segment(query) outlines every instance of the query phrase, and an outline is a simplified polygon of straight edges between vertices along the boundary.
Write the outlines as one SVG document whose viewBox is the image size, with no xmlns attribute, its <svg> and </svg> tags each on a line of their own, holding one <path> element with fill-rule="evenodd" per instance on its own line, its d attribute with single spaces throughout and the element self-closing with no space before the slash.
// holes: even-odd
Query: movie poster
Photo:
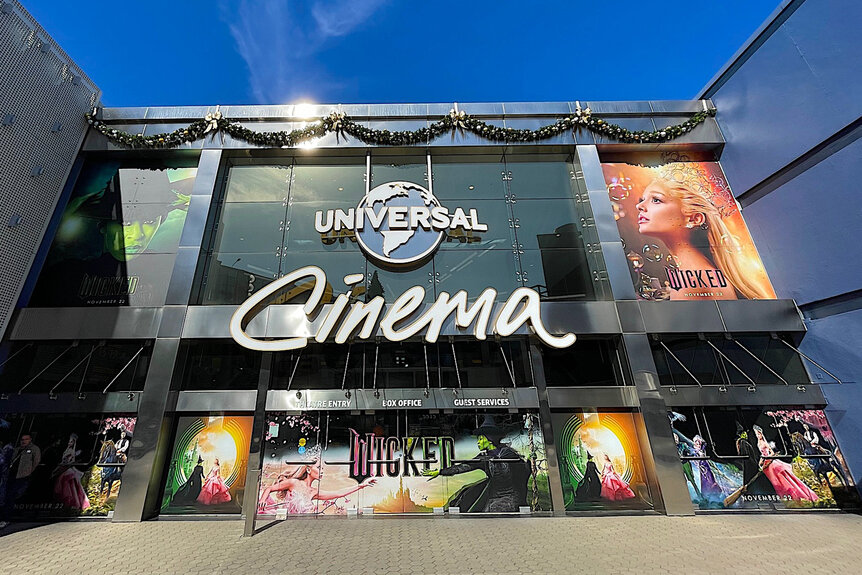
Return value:
<svg viewBox="0 0 862 575">
<path fill-rule="evenodd" d="M 776 297 L 732 193 L 717 162 L 671 162 L 652 168 L 621 163 L 607 163 L 602 165 L 618 228 L 639 298 L 652 301 L 667 300 L 682 301 L 744 299 L 772 299 Z"/>
<path fill-rule="evenodd" d="M 614 509 L 652 509 L 652 500 L 648 488 L 635 426 L 635 418 L 640 416 L 630 413 L 585 412 L 569 414 L 559 413 L 552 414 L 565 503 L 567 511 Z"/>
<path fill-rule="evenodd" d="M 829 508 L 856 504 L 856 497 L 853 482 L 823 410 L 719 409 L 686 408 L 668 413 L 692 501 L 699 509 L 794 509 Z"/>
<path fill-rule="evenodd" d="M 162 506 L 162 514 L 241 514 L 253 416 L 213 416 L 179 417 L 177 429 L 168 471 Z"/>
<path fill-rule="evenodd" d="M 545 451 L 537 414 L 413 414 L 389 412 L 377 415 L 322 414 L 314 412 L 300 415 L 270 414 L 266 437 L 266 453 L 259 497 L 259 513 L 264 515 L 345 514 L 354 510 L 358 513 L 432 513 L 436 507 L 463 513 L 518 513 L 523 507 L 535 511 L 551 510 Z"/>
<path fill-rule="evenodd" d="M 102 305 L 153 306 L 163 305 L 187 212 L 197 168 L 170 168 L 152 169 L 125 167 L 118 162 L 89 162 L 83 168 L 61 219 L 31 300 L 30 306 L 98 306 Z"/>
<path fill-rule="evenodd" d="M 50 415 L 45 414 L 33 415 L 10 414 L 0 416 L 0 520 L 48 518 L 83 516 L 103 516 L 114 510 L 137 418 L 124 416 Z"/>
</svg>

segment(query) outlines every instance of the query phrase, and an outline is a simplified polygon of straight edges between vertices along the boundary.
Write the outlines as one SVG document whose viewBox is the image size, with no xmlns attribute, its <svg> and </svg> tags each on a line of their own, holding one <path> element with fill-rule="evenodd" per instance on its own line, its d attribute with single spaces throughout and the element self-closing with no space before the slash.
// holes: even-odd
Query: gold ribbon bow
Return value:
<svg viewBox="0 0 862 575">
<path fill-rule="evenodd" d="M 344 135 L 344 123 L 346 116 L 346 114 L 339 112 L 332 112 L 329 117 L 330 121 L 330 130 L 336 133 L 337 140 L 340 135 Z"/>
<path fill-rule="evenodd" d="M 457 129 L 461 131 L 467 128 L 466 119 L 466 114 L 463 110 L 459 111 L 452 109 L 449 113 L 452 123 L 453 128 Z"/>
<path fill-rule="evenodd" d="M 204 119 L 207 124 L 204 134 L 208 133 L 211 131 L 219 131 L 219 122 L 222 118 L 221 112 L 216 112 L 207 114 Z"/>
</svg>

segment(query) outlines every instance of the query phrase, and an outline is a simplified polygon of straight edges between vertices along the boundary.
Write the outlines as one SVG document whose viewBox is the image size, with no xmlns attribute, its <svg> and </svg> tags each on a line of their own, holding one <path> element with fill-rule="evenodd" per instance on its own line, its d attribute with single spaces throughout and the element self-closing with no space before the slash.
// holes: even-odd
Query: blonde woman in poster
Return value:
<svg viewBox="0 0 862 575">
<path fill-rule="evenodd" d="M 813 502 L 818 501 L 819 497 L 793 473 L 791 465 L 785 462 L 775 458 L 774 444 L 766 440 L 762 427 L 755 425 L 753 429 L 757 440 L 757 446 L 762 456 L 760 466 L 763 472 L 775 489 L 776 494 L 795 500 L 805 500 Z"/>
<path fill-rule="evenodd" d="M 264 488 L 259 499 L 259 511 L 264 512 L 276 507 L 285 507 L 288 514 L 318 513 L 316 501 L 325 501 L 324 510 L 332 505 L 334 501 L 376 484 L 376 479 L 369 477 L 362 482 L 350 487 L 335 491 L 320 491 L 319 484 L 321 473 L 319 461 L 313 463 L 293 466 L 278 475 L 274 483 Z M 272 501 L 271 496 L 281 492 L 284 496 L 284 500 L 280 503 Z"/>
<path fill-rule="evenodd" d="M 616 501 L 634 498 L 635 496 L 628 483 L 620 477 L 620 475 L 616 472 L 608 455 L 604 453 L 604 465 L 602 470 L 601 489 L 601 496 L 607 500 Z"/>
<path fill-rule="evenodd" d="M 653 168 L 623 164 L 605 164 L 604 168 L 620 232 L 627 247 L 629 261 L 637 275 L 636 286 L 642 298 L 659 300 L 734 299 L 775 299 L 774 294 L 730 190 L 725 183 L 718 164 L 710 162 L 673 162 Z"/>
<path fill-rule="evenodd" d="M 228 489 L 220 475 L 220 470 L 219 459 L 215 458 L 213 466 L 205 480 L 202 490 L 197 498 L 197 502 L 206 505 L 212 505 L 224 503 L 231 501 L 231 496 Z"/>
<path fill-rule="evenodd" d="M 77 434 L 71 433 L 66 448 L 56 471 L 58 475 L 54 487 L 54 494 L 58 501 L 68 508 L 82 510 L 88 509 L 91 505 L 81 482 L 83 473 L 73 465 L 81 451 L 77 449 Z"/>
</svg>

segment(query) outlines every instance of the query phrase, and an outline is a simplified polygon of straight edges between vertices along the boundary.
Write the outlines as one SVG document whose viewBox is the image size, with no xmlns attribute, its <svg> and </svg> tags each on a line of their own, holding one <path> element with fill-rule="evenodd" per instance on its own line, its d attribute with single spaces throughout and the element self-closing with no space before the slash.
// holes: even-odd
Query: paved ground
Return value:
<svg viewBox="0 0 862 575">
<path fill-rule="evenodd" d="M 0 573 L 88 573 L 108 575 L 131 573 L 204 574 L 237 573 L 265 574 L 366 573 L 500 574 L 549 573 L 758 573 L 862 573 L 859 543 L 862 538 L 862 517 L 854 515 L 810 514 L 776 515 L 721 515 L 673 518 L 663 516 L 560 518 L 404 518 L 291 520 L 270 525 L 252 538 L 241 539 L 242 524 L 237 521 L 160 521 L 131 524 L 84 522 L 61 523 L 20 531 L 0 538 Z"/>
</svg>

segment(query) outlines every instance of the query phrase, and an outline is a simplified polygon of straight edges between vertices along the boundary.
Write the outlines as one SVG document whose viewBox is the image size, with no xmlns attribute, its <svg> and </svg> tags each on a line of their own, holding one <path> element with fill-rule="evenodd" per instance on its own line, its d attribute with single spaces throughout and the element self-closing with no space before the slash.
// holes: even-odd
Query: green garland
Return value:
<svg viewBox="0 0 862 575">
<path fill-rule="evenodd" d="M 395 131 L 371 129 L 357 123 L 342 113 L 333 113 L 306 127 L 291 131 L 257 132 L 224 118 L 218 111 L 173 132 L 146 136 L 132 134 L 116 129 L 98 119 L 98 108 L 86 116 L 89 124 L 113 142 L 133 148 L 171 148 L 200 139 L 210 133 L 223 132 L 236 139 L 262 147 L 292 147 L 302 142 L 331 133 L 350 135 L 367 144 L 395 146 L 421 144 L 453 130 L 468 131 L 488 140 L 498 142 L 536 142 L 551 138 L 566 131 L 581 128 L 623 143 L 660 143 L 670 141 L 687 133 L 716 113 L 714 108 L 696 113 L 685 122 L 654 131 L 632 131 L 592 115 L 591 110 L 578 108 L 574 113 L 536 130 L 505 128 L 489 124 L 462 111 L 453 110 L 434 123 L 414 131 Z"/>
</svg>

